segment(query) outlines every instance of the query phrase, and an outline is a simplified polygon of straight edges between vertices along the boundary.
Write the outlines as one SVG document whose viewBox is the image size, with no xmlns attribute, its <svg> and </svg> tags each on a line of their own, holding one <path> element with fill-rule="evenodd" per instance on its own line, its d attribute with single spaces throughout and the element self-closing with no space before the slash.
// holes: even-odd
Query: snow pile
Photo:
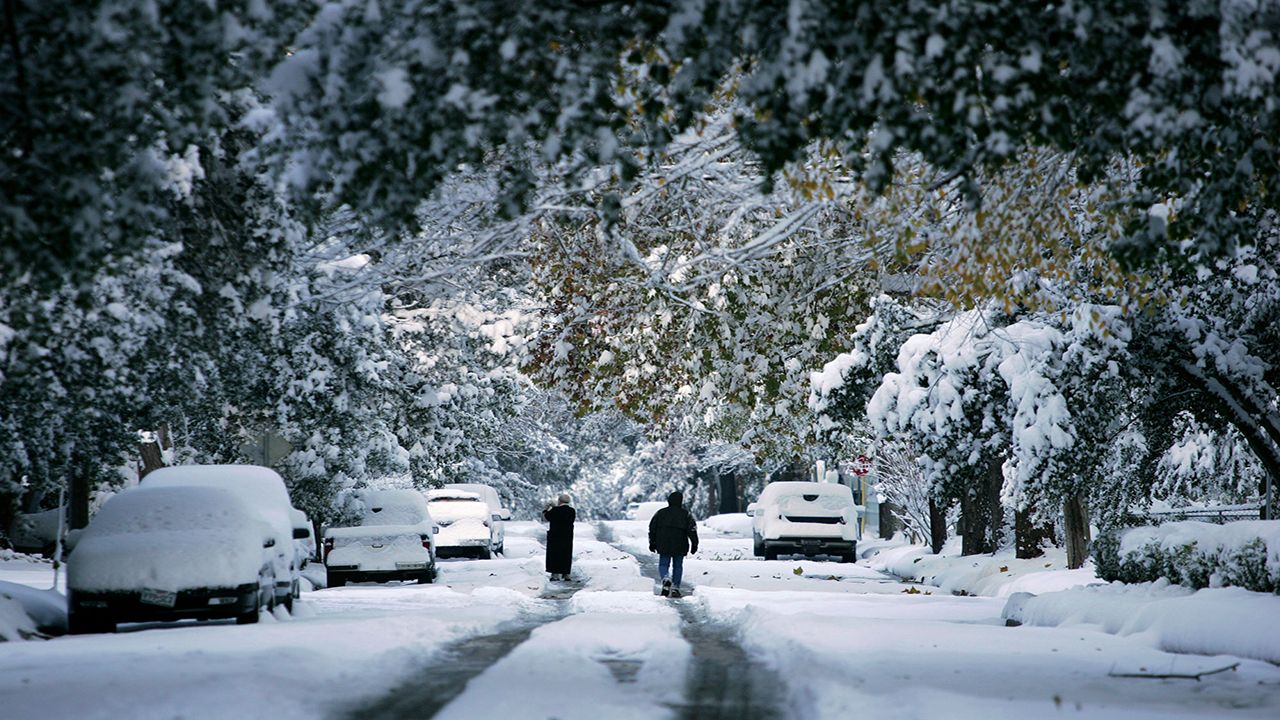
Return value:
<svg viewBox="0 0 1280 720">
<path fill-rule="evenodd" d="M 270 529 L 245 504 L 229 492 L 211 487 L 143 487 L 122 491 L 107 502 L 82 534 L 68 560 L 68 586 L 83 591 L 130 591 L 144 588 L 171 591 L 195 588 L 232 587 L 257 581 L 265 557 L 262 541 L 271 536 Z"/>
<path fill-rule="evenodd" d="M 1221 525 L 1196 521 L 1183 521 L 1129 529 L 1118 536 L 1111 535 L 1100 538 L 1095 550 L 1100 575 L 1106 579 L 1132 583 L 1153 581 L 1160 578 L 1193 588 L 1237 586 L 1256 591 L 1280 592 L 1280 521 L 1255 521 L 1234 522 Z"/>
<path fill-rule="evenodd" d="M 1117 635 L 1144 635 L 1154 647 L 1171 652 L 1211 655 L 1226 654 L 1280 663 L 1280 624 L 1272 620 L 1280 617 L 1280 597 L 1234 588 L 1192 590 L 1163 581 L 1138 585 L 1114 584 L 1080 588 L 1035 596 L 1021 595 L 1010 598 L 1003 614 L 1005 618 L 1025 625 L 1048 626 L 1083 624 L 1098 626 L 1104 632 Z"/>
<path fill-rule="evenodd" d="M 30 621 L 36 630 L 42 633 L 58 635 L 64 634 L 67 629 L 66 598 L 63 594 L 51 589 L 40 589 L 17 583 L 0 580 L 0 601 L 14 602 L 22 612 Z M 10 639 L 15 639 L 10 635 L 5 635 Z M 0 635 L 5 633 L 0 629 Z"/>
<path fill-rule="evenodd" d="M 0 562 L 18 562 L 50 565 L 52 561 L 41 556 L 24 553 L 9 549 L 0 549 Z"/>
<path fill-rule="evenodd" d="M 752 518 L 743 513 L 732 513 L 712 516 L 703 521 L 702 525 L 716 532 L 729 536 L 748 537 L 752 535 Z"/>
<path fill-rule="evenodd" d="M 0 641 L 11 641 L 24 640 L 36 635 L 36 629 L 35 624 L 25 611 L 23 606 L 15 600 L 0 594 Z"/>
<path fill-rule="evenodd" d="M 869 558 L 869 564 L 874 569 L 890 573 L 907 580 L 935 586 L 947 593 L 1005 597 L 1017 592 L 1047 592 L 1100 583 L 1090 563 L 1077 570 L 1066 569 L 1066 551 L 1058 548 L 1046 549 L 1042 557 L 1031 559 L 1018 559 L 1011 548 L 991 555 L 963 556 L 959 554 L 959 538 L 953 538 L 944 547 L 942 553 L 934 556 L 926 545 L 904 545 L 886 548 Z"/>
</svg>

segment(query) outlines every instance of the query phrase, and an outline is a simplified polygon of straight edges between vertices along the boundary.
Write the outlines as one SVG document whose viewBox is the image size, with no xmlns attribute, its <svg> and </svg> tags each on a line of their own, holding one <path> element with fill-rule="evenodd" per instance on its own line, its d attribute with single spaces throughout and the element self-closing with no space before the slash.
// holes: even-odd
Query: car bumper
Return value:
<svg viewBox="0 0 1280 720">
<path fill-rule="evenodd" d="M 207 588 L 178 591 L 172 607 L 143 602 L 141 592 L 86 592 L 71 590 L 68 595 L 68 611 L 82 617 L 95 617 L 114 622 L 139 622 L 163 620 L 229 618 L 253 612 L 260 607 L 259 584 L 253 583 L 230 588 Z"/>
<path fill-rule="evenodd" d="M 780 554 L 791 554 L 811 556 L 822 555 L 842 555 L 855 553 L 856 541 L 847 540 L 840 538 L 805 538 L 801 537 L 791 538 L 765 539 L 763 543 L 765 549 Z"/>
<path fill-rule="evenodd" d="M 345 582 L 374 582 L 381 583 L 385 582 L 417 580 L 427 573 L 431 573 L 433 569 L 430 565 L 422 564 L 422 567 L 387 570 L 364 570 L 339 566 L 329 567 L 326 573 L 331 585 L 335 579 L 341 579 Z"/>
</svg>

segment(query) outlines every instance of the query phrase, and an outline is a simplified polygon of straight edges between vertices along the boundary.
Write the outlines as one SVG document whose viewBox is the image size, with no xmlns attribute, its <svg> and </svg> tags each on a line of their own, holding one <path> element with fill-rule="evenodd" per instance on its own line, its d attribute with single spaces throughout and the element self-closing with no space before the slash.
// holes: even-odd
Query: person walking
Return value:
<svg viewBox="0 0 1280 720">
<path fill-rule="evenodd" d="M 547 533 L 547 542 L 546 569 L 552 581 L 569 580 L 571 569 L 574 528 L 573 527 L 576 517 L 576 510 L 569 505 L 570 499 L 569 494 L 561 494 L 556 502 L 547 506 L 543 514 L 549 525 Z"/>
<path fill-rule="evenodd" d="M 659 554 L 659 571 L 663 596 L 682 597 L 680 588 L 682 577 L 684 556 L 696 553 L 699 541 L 694 518 L 683 506 L 682 492 L 674 491 L 668 495 L 668 506 L 657 511 L 649 523 L 649 550 Z"/>
</svg>

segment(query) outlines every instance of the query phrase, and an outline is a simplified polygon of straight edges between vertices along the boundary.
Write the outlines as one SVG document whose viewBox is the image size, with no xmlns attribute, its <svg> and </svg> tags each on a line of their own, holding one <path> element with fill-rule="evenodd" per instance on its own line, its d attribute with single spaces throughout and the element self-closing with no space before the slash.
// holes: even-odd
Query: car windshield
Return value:
<svg viewBox="0 0 1280 720">
<path fill-rule="evenodd" d="M 248 509 L 238 500 L 225 491 L 213 488 L 193 487 L 154 487 L 127 491 L 112 498 L 94 517 L 89 530 L 93 535 L 110 535 L 155 532 L 205 530 L 247 526 L 252 522 Z"/>
</svg>

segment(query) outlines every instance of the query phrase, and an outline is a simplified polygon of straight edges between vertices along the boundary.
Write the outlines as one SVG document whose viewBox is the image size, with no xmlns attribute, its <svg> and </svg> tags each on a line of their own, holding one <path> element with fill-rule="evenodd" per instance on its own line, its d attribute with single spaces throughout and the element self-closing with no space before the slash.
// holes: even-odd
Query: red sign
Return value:
<svg viewBox="0 0 1280 720">
<path fill-rule="evenodd" d="M 853 473 L 859 476 L 865 476 L 872 470 L 872 460 L 864 455 L 860 455 L 853 461 L 851 469 Z"/>
</svg>

